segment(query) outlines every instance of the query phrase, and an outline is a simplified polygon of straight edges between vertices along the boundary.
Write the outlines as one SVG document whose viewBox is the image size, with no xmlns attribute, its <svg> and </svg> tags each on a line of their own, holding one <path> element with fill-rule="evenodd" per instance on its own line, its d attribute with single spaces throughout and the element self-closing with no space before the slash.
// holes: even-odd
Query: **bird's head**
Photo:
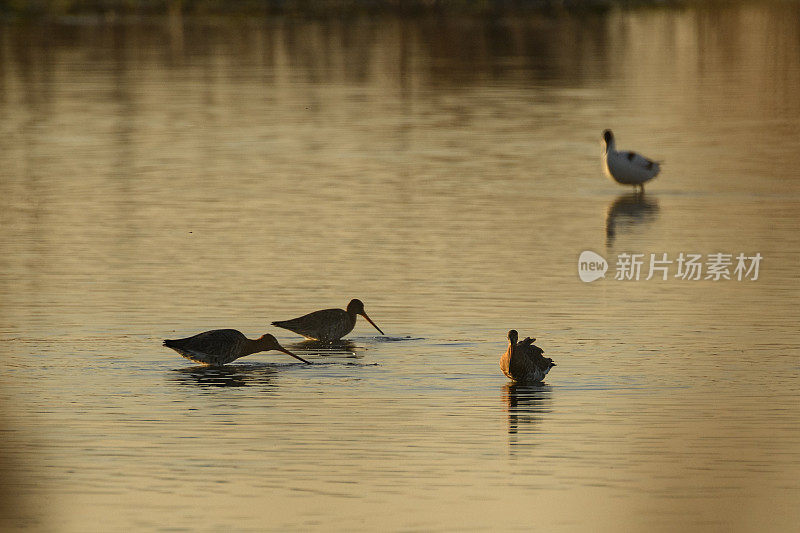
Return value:
<svg viewBox="0 0 800 533">
<path fill-rule="evenodd" d="M 347 309 L 347 313 L 351 315 L 360 315 L 364 317 L 373 327 L 381 333 L 381 335 L 385 335 L 382 331 L 369 317 L 365 312 L 364 305 L 362 301 L 358 299 L 352 299 L 348 304 Z"/>
<path fill-rule="evenodd" d="M 271 334 L 268 333 L 263 335 L 258 339 L 259 345 L 262 351 L 266 351 L 273 350 L 282 352 L 295 358 L 307 364 L 313 364 L 281 346 L 275 337 Z"/>
<path fill-rule="evenodd" d="M 362 301 L 358 299 L 352 299 L 348 304 L 346 309 L 348 313 L 355 314 L 365 314 L 364 305 Z"/>
<path fill-rule="evenodd" d="M 517 331 L 513 329 L 508 332 L 508 336 L 509 342 L 511 346 L 515 346 L 517 344 L 518 340 L 518 333 Z"/>
</svg>

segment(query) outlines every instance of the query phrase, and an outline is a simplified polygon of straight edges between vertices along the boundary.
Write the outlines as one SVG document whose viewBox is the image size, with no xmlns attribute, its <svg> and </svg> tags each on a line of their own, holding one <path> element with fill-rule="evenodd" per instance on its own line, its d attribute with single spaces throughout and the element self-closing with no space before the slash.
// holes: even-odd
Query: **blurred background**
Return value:
<svg viewBox="0 0 800 533">
<path fill-rule="evenodd" d="M 1 469 L 0 528 L 69 531 L 152 530 L 530 530 L 792 530 L 800 518 L 800 338 L 798 316 L 800 241 L 800 5 L 795 2 L 630 2 L 376 1 L 0 2 L 0 390 Z M 758 281 L 613 280 L 618 253 L 762 254 Z M 238 328 L 252 339 L 270 330 L 286 346 L 317 363 L 308 369 L 277 353 L 256 354 L 220 370 L 198 367 L 161 346 L 161 341 L 222 327 Z M 360 320 L 346 344 L 321 348 L 267 324 L 322 308 L 342 307 L 359 297 L 385 337 Z M 601 168 L 601 133 L 613 128 L 619 145 L 665 163 L 643 197 L 605 178 Z M 533 337 L 558 364 L 541 387 L 511 385 L 497 367 L 511 327 Z M 606 257 L 612 269 L 605 279 L 588 284 L 577 278 L 577 256 L 586 249 Z"/>
</svg>

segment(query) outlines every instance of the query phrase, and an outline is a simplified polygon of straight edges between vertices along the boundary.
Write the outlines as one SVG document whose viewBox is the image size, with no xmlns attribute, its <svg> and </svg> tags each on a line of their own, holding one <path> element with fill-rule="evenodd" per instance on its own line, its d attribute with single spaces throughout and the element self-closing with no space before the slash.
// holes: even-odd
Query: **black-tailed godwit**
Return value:
<svg viewBox="0 0 800 533">
<path fill-rule="evenodd" d="M 543 357 L 543 350 L 534 344 L 535 339 L 527 338 L 522 341 L 518 342 L 518 332 L 511 329 L 508 333 L 509 346 L 506 352 L 500 357 L 500 367 L 505 375 L 516 382 L 527 383 L 541 382 L 555 364 L 552 359 Z"/>
<path fill-rule="evenodd" d="M 384 336 L 382 330 L 369 318 L 364 309 L 364 305 L 359 299 L 354 299 L 349 302 L 346 310 L 340 309 L 327 309 L 313 312 L 300 317 L 288 320 L 272 322 L 272 325 L 292 331 L 307 338 L 328 342 L 338 340 L 352 331 L 356 323 L 357 315 L 361 315 Z"/>
<path fill-rule="evenodd" d="M 164 340 L 163 345 L 174 350 L 184 357 L 193 361 L 214 366 L 221 366 L 242 357 L 262 351 L 278 350 L 308 364 L 312 363 L 294 354 L 281 346 L 273 335 L 266 334 L 257 339 L 249 339 L 239 331 L 234 329 L 218 329 L 201 333 L 187 338 L 171 340 Z"/>
</svg>

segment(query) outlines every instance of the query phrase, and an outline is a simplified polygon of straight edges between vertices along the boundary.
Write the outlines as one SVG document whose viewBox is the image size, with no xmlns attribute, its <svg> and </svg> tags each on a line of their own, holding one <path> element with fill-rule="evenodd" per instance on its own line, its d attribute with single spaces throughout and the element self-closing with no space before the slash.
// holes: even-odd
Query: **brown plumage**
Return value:
<svg viewBox="0 0 800 533">
<path fill-rule="evenodd" d="M 349 302 L 346 310 L 340 309 L 327 309 L 313 312 L 300 317 L 288 320 L 272 322 L 272 325 L 290 330 L 307 338 L 317 340 L 329 342 L 338 340 L 352 331 L 356 323 L 357 315 L 361 315 L 384 336 L 384 334 L 372 320 L 366 314 L 363 303 L 359 299 L 354 299 Z"/>
<path fill-rule="evenodd" d="M 516 330 L 510 330 L 508 334 L 509 346 L 507 350 L 500 358 L 500 368 L 506 376 L 515 381 L 525 383 L 541 382 L 553 366 L 557 366 L 552 360 L 543 356 L 543 350 L 534 344 L 535 339 L 528 337 L 518 343 L 518 334 Z"/>
<path fill-rule="evenodd" d="M 221 366 L 244 356 L 263 351 L 276 350 L 287 354 L 305 363 L 310 364 L 310 362 L 294 354 L 281 346 L 273 335 L 266 334 L 257 339 L 249 339 L 236 329 L 219 329 L 204 332 L 187 338 L 163 341 L 163 345 L 174 350 L 184 357 L 193 361 L 214 366 Z"/>
</svg>

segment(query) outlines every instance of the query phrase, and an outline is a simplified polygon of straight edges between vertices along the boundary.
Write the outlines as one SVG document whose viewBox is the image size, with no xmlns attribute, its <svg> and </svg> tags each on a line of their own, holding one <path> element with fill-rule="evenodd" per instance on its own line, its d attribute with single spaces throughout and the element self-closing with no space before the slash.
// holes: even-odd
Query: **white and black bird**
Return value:
<svg viewBox="0 0 800 533">
<path fill-rule="evenodd" d="M 617 151 L 613 134 L 611 130 L 604 130 L 603 135 L 605 150 L 603 156 L 604 171 L 608 176 L 619 184 L 636 186 L 643 193 L 645 183 L 653 179 L 660 172 L 660 163 L 649 159 L 635 152 L 627 151 Z"/>
</svg>

